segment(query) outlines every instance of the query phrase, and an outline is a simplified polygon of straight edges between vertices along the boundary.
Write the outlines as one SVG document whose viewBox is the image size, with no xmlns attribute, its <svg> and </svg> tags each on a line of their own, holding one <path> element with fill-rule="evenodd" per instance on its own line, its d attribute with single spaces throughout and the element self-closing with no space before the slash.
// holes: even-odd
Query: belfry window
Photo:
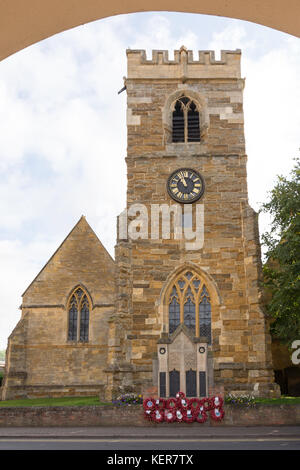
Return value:
<svg viewBox="0 0 300 470">
<path fill-rule="evenodd" d="M 172 117 L 172 142 L 176 143 L 177 142 L 200 142 L 200 126 L 199 111 L 195 103 L 189 98 L 185 96 L 183 96 L 177 100 L 174 105 Z"/>
<path fill-rule="evenodd" d="M 68 340 L 73 341 L 88 342 L 89 338 L 89 324 L 90 302 L 87 293 L 81 287 L 77 287 L 72 293 L 68 305 Z"/>
<path fill-rule="evenodd" d="M 188 270 L 179 276 L 172 286 L 169 296 L 168 302 L 169 306 L 169 334 L 172 334 L 180 324 L 185 324 L 195 336 L 206 336 L 208 339 L 208 343 L 211 344 L 211 306 L 209 294 L 204 283 L 197 274 Z"/>
</svg>

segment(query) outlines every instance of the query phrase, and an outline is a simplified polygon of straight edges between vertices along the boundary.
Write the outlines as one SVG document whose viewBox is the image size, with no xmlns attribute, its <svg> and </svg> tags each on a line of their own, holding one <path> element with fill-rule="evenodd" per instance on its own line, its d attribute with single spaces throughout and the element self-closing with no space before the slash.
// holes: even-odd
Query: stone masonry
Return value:
<svg viewBox="0 0 300 470">
<path fill-rule="evenodd" d="M 120 327 L 113 323 L 115 342 L 111 350 L 111 368 L 115 375 L 111 385 L 118 391 L 121 385 L 126 390 L 129 371 L 134 390 L 141 390 L 156 383 L 152 373 L 156 370 L 157 343 L 162 333 L 168 331 L 165 298 L 166 287 L 178 273 L 186 267 L 196 270 L 203 277 L 210 288 L 213 303 L 212 314 L 212 327 L 213 343 L 209 352 L 213 366 L 213 386 L 222 385 L 227 391 L 263 394 L 278 393 L 273 381 L 269 333 L 260 303 L 259 279 L 260 275 L 260 250 L 258 234 L 257 215 L 248 204 L 243 112 L 243 95 L 244 81 L 240 75 L 240 51 L 223 51 L 220 62 L 215 60 L 213 51 L 199 51 L 199 60 L 193 60 L 192 52 L 182 48 L 175 52 L 174 60 L 169 60 L 167 51 L 153 51 L 152 60 L 147 60 L 143 50 L 127 50 L 128 70 L 126 84 L 128 100 L 128 144 L 127 161 L 128 175 L 127 208 L 136 203 L 144 204 L 150 210 L 150 204 L 173 204 L 166 190 L 166 181 L 171 172 L 182 167 L 194 168 L 204 176 L 206 189 L 202 200 L 205 214 L 204 243 L 203 249 L 188 251 L 179 240 L 119 240 L 116 249 L 116 260 L 119 270 L 117 282 L 117 308 Z M 170 143 L 170 104 L 183 93 L 199 102 L 201 107 L 201 141 L 197 143 Z"/>
<path fill-rule="evenodd" d="M 257 215 L 248 203 L 243 111 L 243 80 L 240 73 L 241 51 L 222 51 L 221 60 L 216 60 L 212 51 L 201 51 L 195 61 L 192 52 L 183 47 L 169 60 L 167 51 L 154 51 L 150 60 L 142 50 L 127 50 L 128 68 L 126 81 L 128 146 L 127 151 L 127 212 L 135 204 L 143 204 L 149 215 L 147 236 L 135 239 L 119 234 L 113 261 L 85 220 L 81 219 L 61 246 L 23 295 L 21 320 L 9 338 L 6 372 L 2 395 L 3 399 L 18 396 L 98 394 L 103 398 L 109 399 L 123 392 L 145 393 L 150 390 L 159 395 L 159 357 L 158 344 L 173 341 L 169 334 L 168 299 L 170 287 L 187 269 L 198 276 L 205 285 L 210 295 L 212 344 L 208 346 L 207 372 L 209 391 L 221 389 L 234 393 L 251 393 L 262 396 L 278 395 L 278 387 L 274 381 L 268 325 L 262 308 L 260 287 L 261 265 Z M 176 205 L 167 192 L 166 183 L 170 174 L 179 168 L 192 168 L 201 174 L 205 183 L 204 195 L 192 207 L 202 204 L 204 213 L 204 244 L 198 249 L 187 249 L 185 241 L 175 237 L 152 239 L 150 233 L 152 204 Z M 172 143 L 172 105 L 182 94 L 197 102 L 200 119 L 200 142 Z M 68 301 L 71 291 L 76 285 L 84 287 L 89 294 L 92 305 L 89 328 L 89 343 L 68 342 Z M 201 345 L 205 338 L 189 339 Z"/>
</svg>

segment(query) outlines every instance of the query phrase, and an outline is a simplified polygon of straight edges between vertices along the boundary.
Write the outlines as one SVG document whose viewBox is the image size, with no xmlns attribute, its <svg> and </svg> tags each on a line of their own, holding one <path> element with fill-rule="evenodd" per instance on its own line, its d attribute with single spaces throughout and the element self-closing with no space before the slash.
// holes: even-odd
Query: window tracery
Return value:
<svg viewBox="0 0 300 470">
<path fill-rule="evenodd" d="M 87 294 L 81 287 L 77 287 L 72 293 L 68 305 L 68 340 L 71 341 L 88 342 L 89 338 L 89 324 L 90 302 Z"/>
<path fill-rule="evenodd" d="M 211 306 L 210 297 L 206 287 L 203 281 L 197 274 L 187 270 L 176 279 L 171 288 L 168 300 L 169 312 L 169 334 L 173 333 L 180 324 L 184 324 L 193 332 L 195 336 L 204 336 L 208 337 L 208 343 L 211 344 Z"/>
<path fill-rule="evenodd" d="M 199 110 L 195 102 L 186 96 L 182 96 L 173 104 L 172 123 L 172 142 L 176 143 L 179 142 L 200 142 L 200 125 Z"/>
</svg>

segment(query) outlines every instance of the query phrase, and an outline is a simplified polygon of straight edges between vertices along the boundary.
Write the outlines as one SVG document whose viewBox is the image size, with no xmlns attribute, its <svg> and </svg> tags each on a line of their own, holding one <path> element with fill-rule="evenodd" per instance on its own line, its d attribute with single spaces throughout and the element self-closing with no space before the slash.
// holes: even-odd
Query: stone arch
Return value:
<svg viewBox="0 0 300 470">
<path fill-rule="evenodd" d="M 12 0 L 5 2 L 1 2 L 0 13 L 0 60 L 28 46 L 53 35 L 80 25 L 113 15 L 133 13 L 143 11 L 173 11 L 214 15 L 235 18 L 261 24 L 299 37 L 300 24 L 299 5 L 299 0 L 287 0 L 283 3 L 279 2 L 274 3 L 269 0 L 262 0 L 256 3 L 255 9 L 252 2 L 242 2 L 238 0 L 229 0 L 225 3 L 218 0 L 193 0 L 184 6 L 179 0 L 154 0 L 143 2 L 142 7 L 140 1 L 132 0 L 125 2 L 118 0 L 113 0 L 109 3 L 96 0 L 87 0 L 83 2 L 75 2 L 71 0 L 44 0 L 43 5 L 36 8 L 37 0 L 28 0 L 24 3 L 17 0 Z"/>
<path fill-rule="evenodd" d="M 71 297 L 73 293 L 74 292 L 79 288 L 80 288 L 84 291 L 88 298 L 90 304 L 91 310 L 94 308 L 92 297 L 89 291 L 86 286 L 82 283 L 79 283 L 77 284 L 69 290 L 68 294 L 66 295 L 64 304 L 66 309 L 68 309 L 68 305 Z"/>
<path fill-rule="evenodd" d="M 175 104 L 179 98 L 183 97 L 183 96 L 188 98 L 195 103 L 197 109 L 199 113 L 200 121 L 200 139 L 203 140 L 206 136 L 209 125 L 209 116 L 207 104 L 205 97 L 199 93 L 188 87 L 186 87 L 172 93 L 168 96 L 164 105 L 162 109 L 162 120 L 164 135 L 164 142 L 167 144 L 172 143 L 172 115 L 174 108 Z"/>
</svg>

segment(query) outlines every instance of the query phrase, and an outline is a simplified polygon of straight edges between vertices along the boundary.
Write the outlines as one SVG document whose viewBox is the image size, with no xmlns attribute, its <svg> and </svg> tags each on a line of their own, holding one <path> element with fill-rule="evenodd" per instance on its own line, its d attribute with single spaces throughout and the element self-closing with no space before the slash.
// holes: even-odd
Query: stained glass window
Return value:
<svg viewBox="0 0 300 470">
<path fill-rule="evenodd" d="M 75 295 L 73 295 L 70 302 L 69 311 L 69 324 L 68 339 L 72 341 L 76 340 L 77 338 L 77 320 L 78 314 L 77 305 L 77 301 Z"/>
<path fill-rule="evenodd" d="M 195 336 L 206 336 L 210 345 L 211 343 L 211 308 L 210 297 L 206 287 L 197 274 L 188 270 L 183 273 L 173 285 L 169 297 L 169 334 L 173 333 L 182 322 L 186 326 L 192 331 Z"/>
<path fill-rule="evenodd" d="M 184 311 L 184 324 L 189 328 L 195 333 L 195 308 L 194 297 L 190 287 L 189 287 L 186 292 L 185 296 Z"/>
<path fill-rule="evenodd" d="M 180 305 L 176 299 L 175 297 L 174 297 L 169 305 L 169 334 L 173 333 L 176 329 L 180 323 Z"/>
<path fill-rule="evenodd" d="M 71 295 L 71 298 L 69 302 L 68 313 L 68 341 L 74 341 L 87 342 L 89 338 L 89 319 L 90 303 L 87 295 L 82 288 L 78 287 L 73 292 Z"/>
<path fill-rule="evenodd" d="M 80 317 L 80 341 L 84 342 L 88 342 L 89 322 L 89 304 L 86 295 L 84 295 L 83 300 L 81 304 Z"/>
<path fill-rule="evenodd" d="M 205 286 L 204 286 L 201 293 L 201 299 L 199 307 L 199 317 L 200 335 L 202 336 L 206 336 L 208 339 L 208 343 L 211 344 L 211 306 L 209 296 Z"/>
</svg>

